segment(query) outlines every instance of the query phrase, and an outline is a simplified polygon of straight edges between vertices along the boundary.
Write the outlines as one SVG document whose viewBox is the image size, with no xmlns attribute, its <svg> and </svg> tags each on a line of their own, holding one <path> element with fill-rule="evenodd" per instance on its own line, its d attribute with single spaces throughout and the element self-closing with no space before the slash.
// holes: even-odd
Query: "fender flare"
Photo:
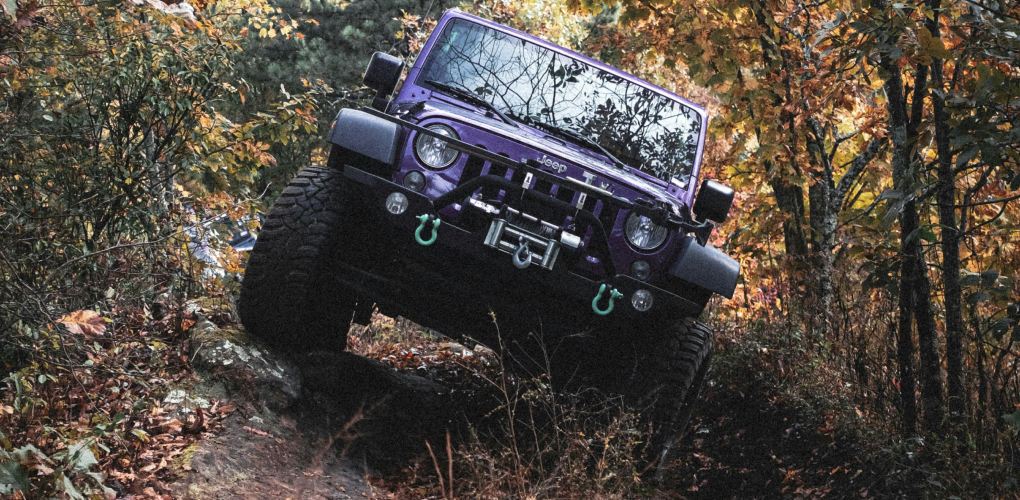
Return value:
<svg viewBox="0 0 1020 500">
<path fill-rule="evenodd" d="M 670 275 L 704 289 L 721 295 L 729 299 L 733 296 L 740 271 L 740 263 L 720 250 L 710 245 L 700 246 L 693 236 L 687 236 L 683 242 L 679 259 L 673 264 L 669 270 Z"/>
<path fill-rule="evenodd" d="M 353 158 L 344 158 L 350 163 L 357 160 L 367 160 L 390 166 L 394 165 L 399 151 L 402 129 L 400 125 L 393 123 L 360 110 L 346 108 L 340 110 L 330 129 L 327 139 L 331 144 L 353 154 Z"/>
</svg>

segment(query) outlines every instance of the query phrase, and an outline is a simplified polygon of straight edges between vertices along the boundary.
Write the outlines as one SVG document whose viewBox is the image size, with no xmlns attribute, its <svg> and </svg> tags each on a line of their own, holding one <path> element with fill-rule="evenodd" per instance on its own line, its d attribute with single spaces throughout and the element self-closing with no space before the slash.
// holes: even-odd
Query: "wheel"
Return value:
<svg viewBox="0 0 1020 500">
<path fill-rule="evenodd" d="M 344 211 L 340 194 L 341 172 L 327 167 L 311 166 L 301 171 L 281 194 L 266 218 L 250 255 L 242 282 L 238 311 L 241 320 L 247 331 L 278 349 L 297 352 L 320 349 L 342 351 L 346 348 L 346 338 L 356 302 L 356 295 L 333 279 L 330 266 L 343 234 Z"/>
<path fill-rule="evenodd" d="M 622 395 L 626 404 L 640 412 L 645 419 L 653 424 L 654 430 L 648 449 L 657 455 L 653 479 L 659 482 L 675 452 L 675 443 L 685 430 L 709 370 L 712 351 L 713 333 L 707 326 L 690 318 L 685 318 L 664 328 L 603 335 L 595 359 L 600 359 L 599 373 L 591 377 L 597 387 L 607 392 Z"/>
</svg>

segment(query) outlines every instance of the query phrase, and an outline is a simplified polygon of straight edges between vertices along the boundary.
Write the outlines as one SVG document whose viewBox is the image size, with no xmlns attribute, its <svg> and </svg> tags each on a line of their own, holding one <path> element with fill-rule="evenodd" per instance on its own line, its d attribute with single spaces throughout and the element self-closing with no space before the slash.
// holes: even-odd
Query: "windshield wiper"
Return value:
<svg viewBox="0 0 1020 500">
<path fill-rule="evenodd" d="M 492 104 L 479 96 L 475 93 L 463 87 L 433 80 L 426 80 L 425 83 L 434 87 L 441 92 L 461 99 L 469 103 L 485 109 L 497 115 L 501 120 L 510 125 L 519 126 L 514 121 Z"/>
<path fill-rule="evenodd" d="M 629 166 L 617 158 L 599 143 L 588 137 L 574 130 L 533 119 L 521 120 L 530 125 L 547 131 L 565 138 L 573 140 L 595 148 L 612 161 L 614 165 L 626 171 L 629 171 Z"/>
</svg>

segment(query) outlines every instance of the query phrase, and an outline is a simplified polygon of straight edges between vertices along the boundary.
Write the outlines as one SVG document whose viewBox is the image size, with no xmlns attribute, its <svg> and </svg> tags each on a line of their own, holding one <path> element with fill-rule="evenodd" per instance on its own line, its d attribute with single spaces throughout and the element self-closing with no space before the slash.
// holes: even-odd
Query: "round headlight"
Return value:
<svg viewBox="0 0 1020 500">
<path fill-rule="evenodd" d="M 644 250 L 651 250 L 656 248 L 662 244 L 666 239 L 668 235 L 668 229 L 652 222 L 648 217 L 635 213 L 631 213 L 627 218 L 625 222 L 625 233 L 627 238 L 630 243 L 639 249 Z"/>
<path fill-rule="evenodd" d="M 445 168 L 453 164 L 458 157 L 460 153 L 451 147 L 447 141 L 430 135 L 419 133 L 415 142 L 415 149 L 421 162 L 427 166 L 436 169 Z M 459 139 L 454 130 L 447 126 L 437 124 L 426 127 L 426 128 L 439 134 L 454 139 Z"/>
</svg>

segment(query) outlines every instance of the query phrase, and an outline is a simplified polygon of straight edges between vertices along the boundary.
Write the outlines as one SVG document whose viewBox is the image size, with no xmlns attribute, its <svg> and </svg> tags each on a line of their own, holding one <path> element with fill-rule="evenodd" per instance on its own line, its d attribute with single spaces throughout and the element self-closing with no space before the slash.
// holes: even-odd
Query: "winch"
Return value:
<svg viewBox="0 0 1020 500">
<path fill-rule="evenodd" d="M 536 264 L 548 270 L 552 270 L 563 245 L 575 250 L 581 246 L 581 238 L 566 231 L 550 223 L 514 209 L 505 206 L 491 223 L 483 244 L 511 255 L 515 266 L 521 269 L 527 268 L 532 264 Z"/>
</svg>

